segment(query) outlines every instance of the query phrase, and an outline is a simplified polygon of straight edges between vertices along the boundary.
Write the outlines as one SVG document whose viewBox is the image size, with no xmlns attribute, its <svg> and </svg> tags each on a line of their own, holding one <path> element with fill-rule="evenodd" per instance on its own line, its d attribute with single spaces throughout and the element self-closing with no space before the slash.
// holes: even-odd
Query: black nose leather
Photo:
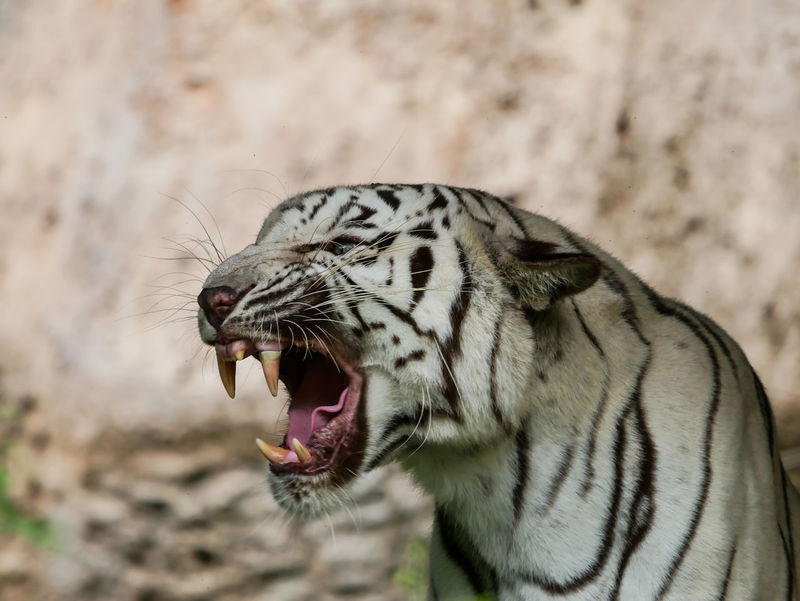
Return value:
<svg viewBox="0 0 800 601">
<path fill-rule="evenodd" d="M 209 322 L 214 328 L 218 330 L 225 318 L 235 306 L 245 292 L 238 292 L 232 288 L 227 286 L 219 286 L 217 287 L 203 288 L 197 299 L 199 305 L 203 310 Z"/>
</svg>

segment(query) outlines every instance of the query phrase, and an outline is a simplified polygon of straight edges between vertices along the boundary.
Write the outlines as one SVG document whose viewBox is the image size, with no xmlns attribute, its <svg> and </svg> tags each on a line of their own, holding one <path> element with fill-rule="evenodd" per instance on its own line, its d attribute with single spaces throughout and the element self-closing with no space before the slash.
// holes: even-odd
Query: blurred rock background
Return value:
<svg viewBox="0 0 800 601">
<path fill-rule="evenodd" d="M 415 599 L 423 551 L 413 542 L 427 533 L 430 506 L 395 469 L 376 473 L 361 484 L 349 509 L 312 525 L 294 523 L 277 511 L 265 485 L 265 466 L 251 441 L 279 423 L 280 403 L 267 398 L 258 370 L 240 377 L 240 393 L 230 402 L 194 330 L 194 301 L 206 268 L 180 250 L 209 235 L 232 252 L 252 241 L 267 210 L 289 194 L 318 186 L 375 181 L 439 182 L 484 188 L 590 235 L 664 293 L 681 298 L 711 315 L 741 343 L 769 388 L 788 461 L 799 463 L 791 447 L 800 442 L 800 287 L 800 4 L 791 0 L 690 1 L 620 0 L 278 1 L 0 0 L 0 413 L 0 597 L 5 601 L 40 599 L 134 601 Z"/>
</svg>

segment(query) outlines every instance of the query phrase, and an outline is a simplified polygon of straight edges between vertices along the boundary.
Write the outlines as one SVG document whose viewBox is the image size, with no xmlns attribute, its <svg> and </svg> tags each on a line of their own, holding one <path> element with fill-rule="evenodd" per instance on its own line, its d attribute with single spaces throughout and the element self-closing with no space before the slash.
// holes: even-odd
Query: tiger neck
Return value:
<svg viewBox="0 0 800 601">
<path fill-rule="evenodd" d="M 618 468 L 624 459 L 644 455 L 633 412 L 625 415 L 622 403 L 608 391 L 608 366 L 604 357 L 579 352 L 585 331 L 571 306 L 546 325 L 554 336 L 542 335 L 535 343 L 548 359 L 532 366 L 529 386 L 521 395 L 522 417 L 515 432 L 477 447 L 427 447 L 405 464 L 415 478 L 435 498 L 438 520 L 445 515 L 494 566 L 513 566 L 514 559 L 505 553 L 508 548 L 530 548 L 532 540 L 541 554 L 542 568 L 551 563 L 557 572 L 575 564 L 576 574 L 596 556 L 588 555 L 604 547 L 610 523 L 637 502 L 636 489 L 640 471 L 646 467 L 634 459 L 631 464 L 637 466 L 623 474 Z M 584 558 L 576 549 L 588 550 Z M 644 504 L 636 511 L 650 511 Z"/>
</svg>

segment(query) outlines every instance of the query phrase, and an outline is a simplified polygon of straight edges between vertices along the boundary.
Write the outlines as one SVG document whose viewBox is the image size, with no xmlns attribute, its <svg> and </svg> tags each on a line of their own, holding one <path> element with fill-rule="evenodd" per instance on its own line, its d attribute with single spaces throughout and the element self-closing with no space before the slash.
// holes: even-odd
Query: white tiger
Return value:
<svg viewBox="0 0 800 601">
<path fill-rule="evenodd" d="M 260 359 L 273 396 L 281 379 L 290 394 L 288 430 L 280 447 L 257 441 L 271 463 L 270 483 L 277 501 L 293 514 L 315 517 L 347 499 L 347 487 L 360 475 L 391 460 L 399 460 L 436 502 L 431 549 L 430 600 L 463 601 L 483 594 L 502 601 L 551 599 L 588 600 L 797 600 L 798 496 L 787 480 L 776 449 L 773 420 L 764 390 L 740 348 L 710 318 L 658 295 L 609 255 L 551 220 L 515 208 L 484 192 L 428 184 L 343 187 L 305 193 L 282 202 L 266 218 L 255 243 L 221 263 L 209 276 L 198 298 L 201 339 L 216 348 L 222 381 L 231 397 L 234 393 L 236 360 L 252 355 Z"/>
</svg>

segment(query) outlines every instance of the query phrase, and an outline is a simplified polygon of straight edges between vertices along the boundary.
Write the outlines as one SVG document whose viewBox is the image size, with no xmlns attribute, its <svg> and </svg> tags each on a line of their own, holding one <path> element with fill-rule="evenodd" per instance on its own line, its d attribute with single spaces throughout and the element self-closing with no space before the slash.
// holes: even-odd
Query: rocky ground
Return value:
<svg viewBox="0 0 800 601">
<path fill-rule="evenodd" d="M 280 404 L 267 401 L 257 371 L 244 375 L 236 401 L 227 400 L 193 329 L 193 302 L 205 269 L 181 250 L 209 235 L 232 251 L 251 241 L 265 212 L 286 194 L 313 187 L 364 181 L 433 181 L 484 188 L 559 220 L 608 248 L 664 293 L 681 298 L 712 316 L 738 339 L 768 386 L 784 446 L 800 443 L 800 295 L 796 275 L 800 251 L 800 5 L 790 1 L 488 0 L 369 2 L 166 0 L 162 2 L 71 0 L 60 2 L 0 0 L 0 336 L 0 522 L 14 532 L 0 533 L 0 599 L 7 600 L 413 599 L 416 560 L 405 549 L 428 529 L 430 505 L 394 470 L 376 474 L 357 491 L 352 510 L 309 525 L 292 524 L 276 510 L 264 483 L 264 465 L 251 441 L 279 421 Z"/>
<path fill-rule="evenodd" d="M 326 520 L 305 524 L 292 523 L 271 500 L 264 478 L 264 462 L 252 452 L 252 439 L 261 432 L 251 424 L 209 423 L 205 427 L 163 436 L 146 430 L 125 436 L 100 437 L 87 449 L 69 451 L 77 460 L 70 477 L 78 479 L 65 490 L 56 492 L 38 479 L 42 474 L 35 467 L 27 477 L 21 508 L 34 514 L 39 506 L 58 526 L 52 538 L 42 542 L 40 549 L 19 537 L 5 537 L 0 553 L 0 591 L 4 600 L 58 599 L 155 601 L 344 599 L 407 600 L 409 589 L 395 583 L 398 566 L 409 564 L 408 542 L 424 537 L 429 529 L 432 509 L 394 469 L 374 473 L 358 484 L 348 508 Z M 63 463 L 47 438 L 29 429 L 39 410 L 29 398 L 16 435 L 34 454 L 30 463 Z"/>
</svg>

